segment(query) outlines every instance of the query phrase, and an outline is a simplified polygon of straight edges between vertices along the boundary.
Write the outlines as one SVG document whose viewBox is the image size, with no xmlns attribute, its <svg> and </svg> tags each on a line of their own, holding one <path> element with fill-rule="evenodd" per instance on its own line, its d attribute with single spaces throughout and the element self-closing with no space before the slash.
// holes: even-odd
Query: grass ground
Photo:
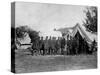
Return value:
<svg viewBox="0 0 100 75">
<path fill-rule="evenodd" d="M 71 70 L 86 69 L 92 69 L 97 68 L 97 59 L 96 55 L 85 55 L 69 56 L 63 56 L 59 55 L 53 56 L 33 56 L 25 54 L 20 52 L 21 53 L 17 53 L 15 59 L 15 69 L 16 73 L 22 73 L 37 72 L 52 71 L 58 71 L 67 70 Z"/>
</svg>

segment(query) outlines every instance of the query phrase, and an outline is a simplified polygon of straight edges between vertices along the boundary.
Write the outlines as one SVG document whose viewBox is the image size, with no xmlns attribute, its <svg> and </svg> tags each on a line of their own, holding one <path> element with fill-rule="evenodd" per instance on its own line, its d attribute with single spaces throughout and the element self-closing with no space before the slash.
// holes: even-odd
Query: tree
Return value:
<svg viewBox="0 0 100 75">
<path fill-rule="evenodd" d="M 39 41 L 39 33 L 38 32 L 33 30 L 29 30 L 28 33 L 32 43 L 34 43 L 38 41 Z"/>
<path fill-rule="evenodd" d="M 26 32 L 28 34 L 30 38 L 32 43 L 37 41 L 39 38 L 39 32 L 38 32 L 34 30 L 33 30 L 27 26 L 19 26 L 21 27 L 17 27 L 16 30 L 16 37 L 18 38 L 22 38 L 22 39 L 26 36 Z"/>
<path fill-rule="evenodd" d="M 31 40 L 32 46 L 32 51 L 31 52 L 33 56 L 34 52 L 37 54 L 39 52 L 40 48 L 40 41 L 39 32 L 36 31 L 29 28 L 27 29 L 27 33 L 28 33 Z"/>
<path fill-rule="evenodd" d="M 22 39 L 26 36 L 25 33 L 27 32 L 27 28 L 29 27 L 26 26 L 19 26 L 21 27 L 17 27 L 16 30 L 16 38 L 22 38 Z"/>
<path fill-rule="evenodd" d="M 84 11 L 86 15 L 85 22 L 83 22 L 83 24 L 86 28 L 86 30 L 92 33 L 97 33 L 97 8 L 95 7 L 89 7 L 91 8 L 86 8 L 88 9 Z"/>
<path fill-rule="evenodd" d="M 33 56 L 33 49 L 34 50 L 38 49 L 39 47 L 38 48 L 39 44 L 39 32 L 38 32 L 34 30 L 33 30 L 27 26 L 19 26 L 21 27 L 17 27 L 16 30 L 16 39 L 19 38 L 23 39 L 26 35 L 27 34 L 28 34 L 31 40 L 32 46 L 32 50 L 31 48 L 32 51 L 30 51 L 32 54 Z"/>
</svg>

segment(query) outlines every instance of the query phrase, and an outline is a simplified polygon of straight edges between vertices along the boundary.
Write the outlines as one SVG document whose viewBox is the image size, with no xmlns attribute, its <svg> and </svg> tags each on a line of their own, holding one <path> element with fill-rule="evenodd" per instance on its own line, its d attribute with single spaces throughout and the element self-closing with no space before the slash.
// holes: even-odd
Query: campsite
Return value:
<svg viewBox="0 0 100 75">
<path fill-rule="evenodd" d="M 97 15 L 97 7 L 93 6 L 70 5 L 56 4 L 39 3 L 23 2 L 16 2 L 12 4 L 17 8 L 12 13 L 13 16 L 17 15 L 16 16 L 16 18 L 12 19 L 11 28 L 11 71 L 14 73 L 21 73 L 40 72 L 60 71 L 74 70 L 93 69 L 97 69 L 98 65 L 97 63 L 98 53 L 98 34 Z"/>
</svg>

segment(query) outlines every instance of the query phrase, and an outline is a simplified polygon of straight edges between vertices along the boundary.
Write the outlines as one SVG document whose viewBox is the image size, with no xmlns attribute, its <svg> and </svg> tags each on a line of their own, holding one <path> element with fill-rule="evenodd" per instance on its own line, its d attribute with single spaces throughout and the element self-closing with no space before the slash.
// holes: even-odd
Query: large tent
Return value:
<svg viewBox="0 0 100 75">
<path fill-rule="evenodd" d="M 55 31 L 60 31 L 63 36 L 63 33 L 66 40 L 72 38 L 70 37 L 74 37 L 78 31 L 84 40 L 85 39 L 88 43 L 91 43 L 92 41 L 88 36 L 86 33 L 79 24 L 77 24 L 73 27 L 65 28 L 58 29 Z"/>
</svg>

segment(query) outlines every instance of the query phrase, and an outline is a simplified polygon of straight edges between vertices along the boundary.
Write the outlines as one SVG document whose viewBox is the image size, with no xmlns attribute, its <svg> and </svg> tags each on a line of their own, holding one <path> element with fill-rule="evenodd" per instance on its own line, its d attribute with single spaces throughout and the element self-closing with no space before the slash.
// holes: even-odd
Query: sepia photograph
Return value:
<svg viewBox="0 0 100 75">
<path fill-rule="evenodd" d="M 60 71 L 76 70 L 91 69 L 97 69 L 98 45 L 98 37 L 97 39 L 98 33 L 98 24 L 97 26 L 98 13 L 97 6 L 90 6 L 76 5 L 58 4 L 48 3 L 28 2 L 12 2 L 11 5 L 11 72 L 16 73 L 28 73 L 41 72 Z"/>
</svg>

